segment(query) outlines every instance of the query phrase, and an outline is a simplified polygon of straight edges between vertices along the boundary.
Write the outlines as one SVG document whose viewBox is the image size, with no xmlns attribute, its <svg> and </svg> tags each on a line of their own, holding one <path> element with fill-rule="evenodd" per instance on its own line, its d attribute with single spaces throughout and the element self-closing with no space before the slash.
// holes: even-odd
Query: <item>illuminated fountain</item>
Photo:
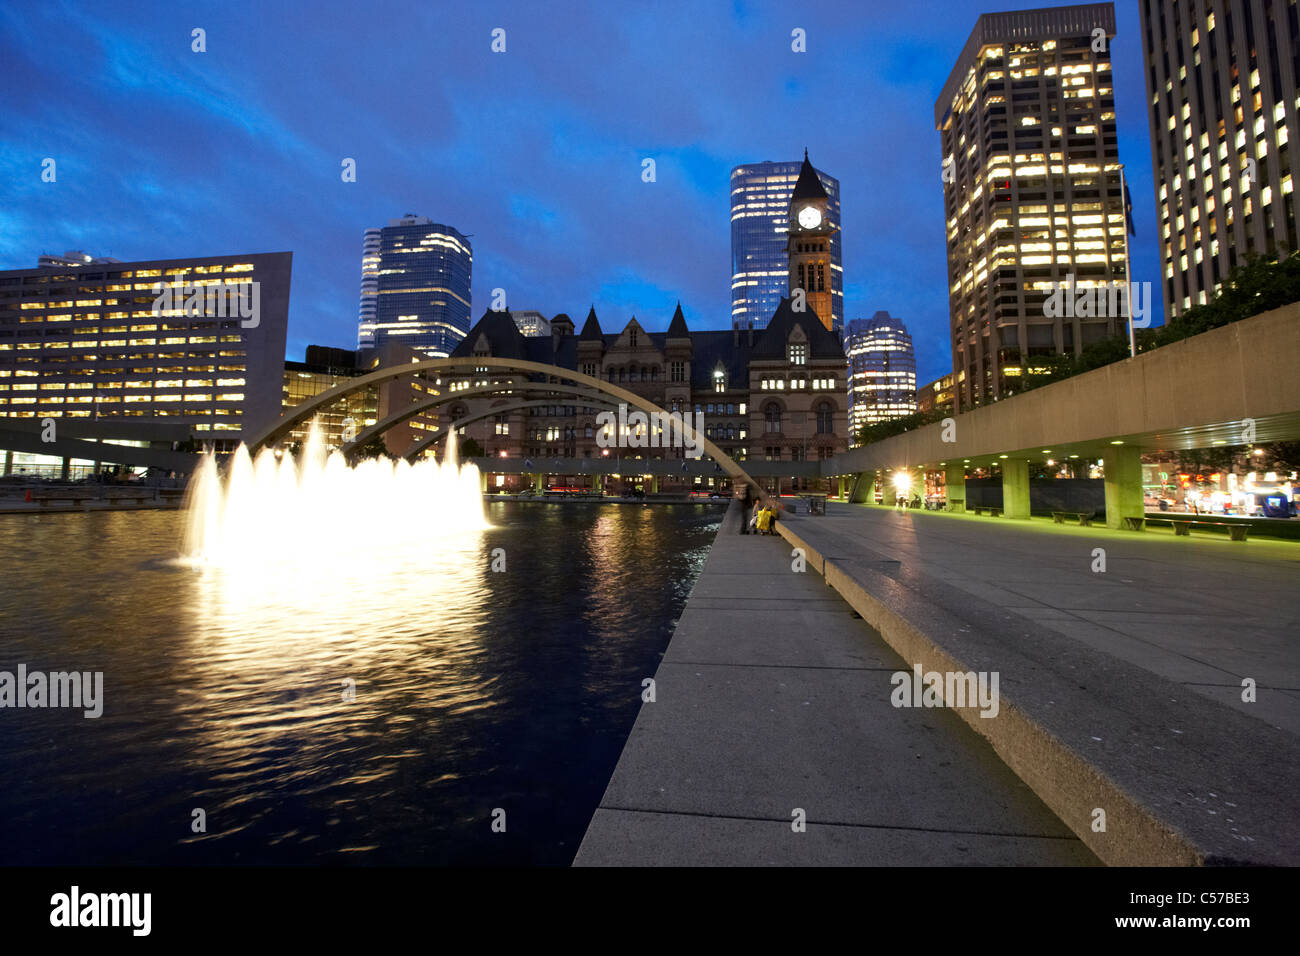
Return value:
<svg viewBox="0 0 1300 956">
<path fill-rule="evenodd" d="M 413 465 L 403 460 L 369 459 L 350 467 L 340 451 L 328 448 L 315 421 L 299 457 L 265 447 L 253 459 L 242 443 L 228 460 L 223 476 L 212 453 L 205 454 L 187 492 L 183 558 L 195 566 L 261 573 L 268 569 L 302 569 L 320 577 L 345 566 L 364 575 L 382 574 L 385 567 L 416 559 L 457 537 L 489 527 L 484 516 L 479 471 L 474 464 L 458 465 L 455 430 L 449 432 L 442 462 L 426 459 Z"/>
</svg>

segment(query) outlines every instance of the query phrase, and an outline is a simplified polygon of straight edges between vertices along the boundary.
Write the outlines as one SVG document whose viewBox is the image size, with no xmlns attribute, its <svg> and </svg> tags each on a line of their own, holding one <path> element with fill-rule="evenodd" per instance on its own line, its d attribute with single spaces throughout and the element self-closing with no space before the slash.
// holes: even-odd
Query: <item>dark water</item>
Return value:
<svg viewBox="0 0 1300 956">
<path fill-rule="evenodd" d="M 274 863 L 385 864 L 569 864 L 640 708 L 640 680 L 653 674 L 718 526 L 720 511 L 706 506 L 489 504 L 493 530 L 431 547 L 427 562 L 397 569 L 376 558 L 325 561 L 304 552 L 292 581 L 197 571 L 172 565 L 182 517 L 173 511 L 0 517 L 0 669 L 103 671 L 105 714 L 96 720 L 71 710 L 0 709 L 0 864 Z M 339 528 L 337 540 L 365 537 L 365 528 Z M 206 814 L 206 833 L 192 832 L 195 808 Z M 495 548 L 504 549 L 505 572 L 490 570 Z M 496 808 L 505 810 L 505 833 L 492 832 Z M 348 680 L 355 682 L 355 701 L 343 700 Z"/>
</svg>

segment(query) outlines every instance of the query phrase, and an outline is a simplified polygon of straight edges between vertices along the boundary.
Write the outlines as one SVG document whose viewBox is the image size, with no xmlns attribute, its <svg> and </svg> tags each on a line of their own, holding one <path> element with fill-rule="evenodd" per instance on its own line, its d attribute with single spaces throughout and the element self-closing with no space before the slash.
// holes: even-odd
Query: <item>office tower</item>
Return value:
<svg viewBox="0 0 1300 956">
<path fill-rule="evenodd" d="M 791 202 L 804 162 L 766 162 L 736 166 L 731 173 L 732 322 L 733 329 L 764 328 L 789 290 L 790 264 L 787 248 Z M 831 299 L 830 327 L 843 322 L 843 281 L 841 254 L 839 181 L 823 172 L 814 170 L 815 176 L 827 195 L 826 220 L 829 227 L 829 270 L 828 283 Z"/>
<path fill-rule="evenodd" d="M 916 412 L 916 366 L 912 339 L 904 323 L 890 315 L 888 311 L 877 311 L 871 319 L 854 319 L 848 325 L 846 350 L 849 364 L 848 400 L 851 434 L 856 435 L 861 426 L 904 417 Z"/>
<path fill-rule="evenodd" d="M 1154 176 L 1162 258 L 1162 284 L 1167 316 L 1173 317 L 1213 298 L 1230 271 L 1251 255 L 1298 249 L 1295 184 L 1300 175 L 1300 157 L 1288 145 L 1300 135 L 1297 119 L 1300 102 L 1300 37 L 1295 0 L 1199 0 L 1193 3 L 1164 0 L 1141 0 L 1139 7 L 1145 56 Z"/>
<path fill-rule="evenodd" d="M 525 337 L 548 337 L 552 335 L 551 320 L 547 319 L 541 312 L 534 310 L 511 310 L 511 315 L 520 331 Z"/>
<path fill-rule="evenodd" d="M 223 440 L 228 445 L 277 418 L 280 412 L 292 253 L 284 252 L 50 267 L 0 272 L 0 418 L 85 419 L 98 423 L 94 430 L 105 439 L 146 442 L 178 434 L 203 440 Z M 245 317 L 236 302 L 249 307 Z"/>
<path fill-rule="evenodd" d="M 359 315 L 358 349 L 373 352 L 391 342 L 407 346 L 425 358 L 448 357 L 469 329 L 472 252 L 468 238 L 452 227 L 409 214 L 377 230 L 366 230 L 363 249 L 361 305 Z"/>
<path fill-rule="evenodd" d="M 941 137 L 947 240 L 955 401 L 959 411 L 1017 391 L 1022 373 L 1039 356 L 1080 353 L 1086 346 L 1126 331 L 1115 292 L 1125 283 L 1125 210 L 1121 183 L 1109 48 L 1115 33 L 1113 4 L 1105 3 L 981 15 L 935 106 L 935 123 Z M 1071 286 L 1088 291 L 1100 308 L 1058 310 L 1046 302 L 1053 290 Z"/>
</svg>

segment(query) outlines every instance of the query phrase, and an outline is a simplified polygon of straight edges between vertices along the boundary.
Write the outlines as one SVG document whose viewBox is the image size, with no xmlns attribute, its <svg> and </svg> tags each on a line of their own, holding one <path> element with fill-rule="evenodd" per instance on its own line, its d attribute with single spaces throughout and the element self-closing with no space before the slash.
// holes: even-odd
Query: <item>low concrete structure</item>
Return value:
<svg viewBox="0 0 1300 956">
<path fill-rule="evenodd" d="M 882 478 L 884 471 L 919 467 L 945 471 L 951 490 L 959 486 L 967 468 L 998 466 L 1004 475 L 1004 510 L 1007 515 L 1028 516 L 1028 484 L 1024 469 L 1030 462 L 1073 457 L 1104 459 L 1108 526 L 1121 527 L 1123 518 L 1142 516 L 1140 454 L 1299 438 L 1300 424 L 1300 302 L 961 414 L 946 424 L 937 423 L 855 449 L 825 463 L 825 475 L 855 475 L 859 485 Z M 853 500 L 866 500 L 866 489 L 854 493 Z"/>
<path fill-rule="evenodd" d="M 1294 567 L 1300 548 L 1293 542 L 1208 540 L 1194 544 L 1168 533 L 1137 536 L 1104 528 L 1059 526 L 1048 520 L 997 523 L 962 515 L 832 504 L 826 517 L 791 517 L 777 528 L 899 655 L 926 672 L 999 672 L 1001 708 L 992 719 L 969 707 L 955 710 L 1105 863 L 1120 865 L 1300 864 L 1300 669 L 1294 649 Z"/>
</svg>

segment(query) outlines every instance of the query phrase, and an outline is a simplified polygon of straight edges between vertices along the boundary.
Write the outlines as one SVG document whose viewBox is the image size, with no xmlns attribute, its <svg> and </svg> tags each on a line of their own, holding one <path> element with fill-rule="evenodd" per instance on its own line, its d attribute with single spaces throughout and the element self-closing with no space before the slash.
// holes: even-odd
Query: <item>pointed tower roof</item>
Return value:
<svg viewBox="0 0 1300 956">
<path fill-rule="evenodd" d="M 667 338 L 689 338 L 689 331 L 685 322 L 680 302 L 681 301 L 677 301 L 676 309 L 667 331 Z"/>
<path fill-rule="evenodd" d="M 590 309 L 579 337 L 579 341 L 585 341 L 594 340 L 598 342 L 603 342 L 603 334 L 596 315 L 593 304 Z"/>
<path fill-rule="evenodd" d="M 807 149 L 805 149 L 805 156 L 791 199 L 792 203 L 801 200 L 827 199 L 828 196 L 816 172 L 812 166 L 808 157 Z"/>
</svg>

